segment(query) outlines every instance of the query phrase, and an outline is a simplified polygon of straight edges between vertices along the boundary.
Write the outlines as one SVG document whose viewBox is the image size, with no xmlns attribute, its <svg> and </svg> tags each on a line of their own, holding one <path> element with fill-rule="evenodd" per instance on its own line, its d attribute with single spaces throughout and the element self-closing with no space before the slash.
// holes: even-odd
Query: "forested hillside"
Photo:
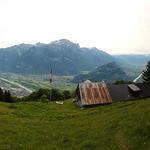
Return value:
<svg viewBox="0 0 150 150">
<path fill-rule="evenodd" d="M 114 62 L 110 62 L 112 63 L 109 63 L 105 65 L 98 67 L 92 71 L 86 74 L 80 74 L 74 77 L 73 82 L 78 83 L 82 81 L 83 80 L 91 79 L 89 80 L 93 81 L 100 81 L 104 80 L 107 83 L 111 83 L 115 81 L 116 80 L 128 80 L 129 78 L 120 66 L 119 66 Z"/>
</svg>

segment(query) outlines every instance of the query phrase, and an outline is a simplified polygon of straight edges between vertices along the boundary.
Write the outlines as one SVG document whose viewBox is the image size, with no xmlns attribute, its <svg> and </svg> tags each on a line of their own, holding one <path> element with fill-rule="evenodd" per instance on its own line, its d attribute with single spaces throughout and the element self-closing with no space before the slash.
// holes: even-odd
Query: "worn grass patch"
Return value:
<svg viewBox="0 0 150 150">
<path fill-rule="evenodd" d="M 80 110 L 76 105 L 72 103 L 72 100 L 65 101 L 63 105 L 59 105 L 54 102 L 51 102 L 47 104 L 38 102 L 16 103 L 12 104 L 4 103 L 0 103 L 0 150 L 29 150 L 27 149 L 36 150 L 102 150 L 150 150 L 150 99 L 146 99 L 144 100 L 131 101 L 127 102 L 115 103 L 110 105 L 97 107 L 84 110 Z"/>
</svg>

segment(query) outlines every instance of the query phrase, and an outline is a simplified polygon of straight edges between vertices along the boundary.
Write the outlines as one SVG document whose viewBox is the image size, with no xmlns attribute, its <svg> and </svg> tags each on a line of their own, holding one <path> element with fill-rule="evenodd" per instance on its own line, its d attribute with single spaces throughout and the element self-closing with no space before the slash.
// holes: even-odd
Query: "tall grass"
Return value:
<svg viewBox="0 0 150 150">
<path fill-rule="evenodd" d="M 115 103 L 110 105 L 87 109 L 81 110 L 70 100 L 65 101 L 63 105 L 59 105 L 54 102 L 51 102 L 47 104 L 38 102 L 18 103 L 9 104 L 7 103 L 0 103 L 0 150 L 29 150 L 27 149 L 36 150 L 150 150 L 150 99 L 144 99 L 146 100 L 131 101 L 127 102 Z"/>
</svg>

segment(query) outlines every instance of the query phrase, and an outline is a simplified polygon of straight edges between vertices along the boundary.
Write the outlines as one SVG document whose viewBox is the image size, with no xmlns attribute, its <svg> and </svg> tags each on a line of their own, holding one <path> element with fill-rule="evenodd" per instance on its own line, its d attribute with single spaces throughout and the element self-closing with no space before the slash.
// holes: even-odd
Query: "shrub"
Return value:
<svg viewBox="0 0 150 150">
<path fill-rule="evenodd" d="M 51 101 L 57 101 L 55 100 L 59 101 L 60 99 L 60 101 L 65 99 L 65 97 L 63 93 L 58 90 L 54 89 L 52 89 L 51 92 Z"/>
<path fill-rule="evenodd" d="M 44 103 L 48 103 L 49 101 L 47 98 L 47 97 L 44 93 L 41 97 L 40 101 Z"/>
<path fill-rule="evenodd" d="M 125 84 L 132 84 L 134 82 L 130 81 L 118 80 L 116 80 L 116 81 L 112 83 L 112 85 Z"/>
<path fill-rule="evenodd" d="M 51 95 L 51 101 L 57 101 L 61 100 L 60 101 L 65 99 L 65 96 L 62 91 L 55 89 L 50 89 L 52 90 L 46 89 L 39 89 L 39 90 L 32 93 L 30 95 L 23 98 L 21 99 L 24 101 L 43 101 L 41 100 L 45 101 L 49 101 L 50 99 L 50 93 Z M 70 95 L 65 94 L 68 96 Z"/>
<path fill-rule="evenodd" d="M 63 91 L 63 92 L 65 99 L 67 99 L 71 98 L 71 93 L 67 90 Z"/>
</svg>

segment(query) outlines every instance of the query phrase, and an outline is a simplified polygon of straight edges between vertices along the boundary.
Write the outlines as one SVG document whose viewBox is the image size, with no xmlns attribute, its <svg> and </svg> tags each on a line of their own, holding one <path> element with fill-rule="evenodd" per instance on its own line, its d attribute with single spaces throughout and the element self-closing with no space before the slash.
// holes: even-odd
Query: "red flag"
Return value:
<svg viewBox="0 0 150 150">
<path fill-rule="evenodd" d="M 51 68 L 50 75 L 50 80 L 49 81 L 51 85 L 52 82 L 52 70 Z"/>
</svg>

